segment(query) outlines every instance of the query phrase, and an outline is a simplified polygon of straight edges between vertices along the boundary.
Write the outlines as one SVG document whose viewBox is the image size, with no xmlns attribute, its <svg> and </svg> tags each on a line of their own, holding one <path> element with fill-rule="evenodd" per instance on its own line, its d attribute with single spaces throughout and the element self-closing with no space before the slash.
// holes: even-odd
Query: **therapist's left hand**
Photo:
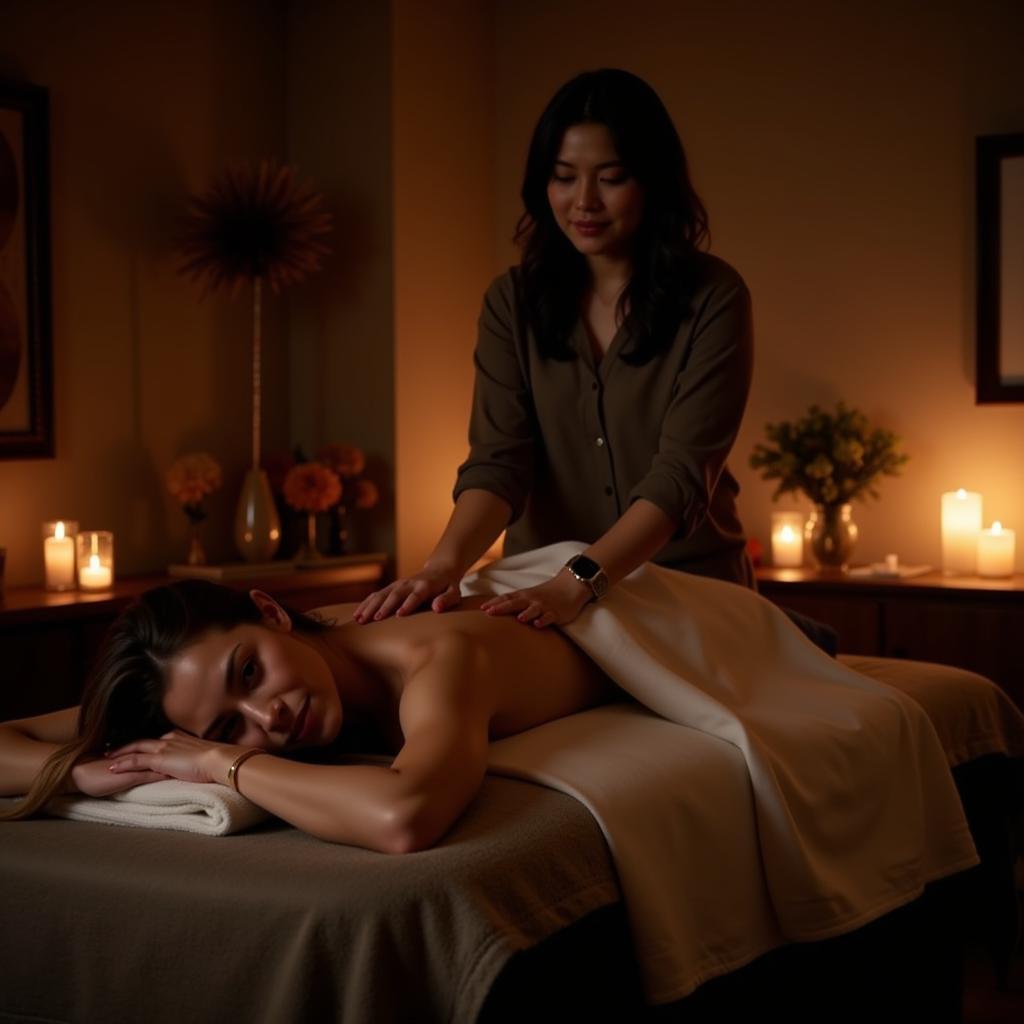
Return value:
<svg viewBox="0 0 1024 1024">
<path fill-rule="evenodd" d="M 480 606 L 480 610 L 492 615 L 515 615 L 518 621 L 539 628 L 551 625 L 564 625 L 570 623 L 576 618 L 592 597 L 589 587 L 579 581 L 568 570 L 564 569 L 543 584 L 490 598 Z"/>
</svg>

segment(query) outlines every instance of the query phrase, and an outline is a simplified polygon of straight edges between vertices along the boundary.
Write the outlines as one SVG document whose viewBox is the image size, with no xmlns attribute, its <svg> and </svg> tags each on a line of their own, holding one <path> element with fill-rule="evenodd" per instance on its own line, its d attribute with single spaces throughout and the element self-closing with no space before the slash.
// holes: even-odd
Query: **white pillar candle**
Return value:
<svg viewBox="0 0 1024 1024">
<path fill-rule="evenodd" d="M 1008 577 L 1013 575 L 1015 552 L 1015 531 L 1008 529 L 1004 529 L 999 521 L 995 521 L 990 529 L 981 531 L 978 538 L 977 555 L 977 572 L 981 577 Z"/>
<path fill-rule="evenodd" d="M 955 492 L 947 492 L 942 495 L 941 515 L 942 537 L 942 570 L 949 575 L 970 575 L 977 572 L 978 537 L 982 523 L 982 496 L 975 492 L 968 492 L 961 488 Z"/>
<path fill-rule="evenodd" d="M 73 537 L 68 535 L 64 521 L 57 521 L 52 530 L 52 535 L 44 537 L 44 559 L 46 588 L 52 590 L 66 590 L 73 589 L 75 585 L 75 543 Z M 50 528 L 47 524 L 43 532 L 49 532 Z"/>
<path fill-rule="evenodd" d="M 84 590 L 100 590 L 110 588 L 113 582 L 113 534 L 106 531 L 86 531 L 78 535 L 78 570 L 79 586 Z"/>
<path fill-rule="evenodd" d="M 804 516 L 798 512 L 774 512 L 772 516 L 771 539 L 772 565 L 776 567 L 800 567 L 803 563 L 803 538 Z"/>
</svg>

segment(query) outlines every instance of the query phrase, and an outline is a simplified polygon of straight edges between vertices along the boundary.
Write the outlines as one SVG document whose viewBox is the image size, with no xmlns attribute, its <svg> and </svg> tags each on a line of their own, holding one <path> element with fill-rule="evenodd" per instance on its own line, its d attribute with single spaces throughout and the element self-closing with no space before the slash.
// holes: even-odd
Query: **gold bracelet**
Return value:
<svg viewBox="0 0 1024 1024">
<path fill-rule="evenodd" d="M 231 786 L 236 792 L 240 792 L 238 788 L 237 775 L 239 769 L 244 762 L 253 756 L 268 753 L 264 748 L 251 748 L 242 752 L 234 761 L 228 769 L 227 778 L 227 784 Z"/>
</svg>

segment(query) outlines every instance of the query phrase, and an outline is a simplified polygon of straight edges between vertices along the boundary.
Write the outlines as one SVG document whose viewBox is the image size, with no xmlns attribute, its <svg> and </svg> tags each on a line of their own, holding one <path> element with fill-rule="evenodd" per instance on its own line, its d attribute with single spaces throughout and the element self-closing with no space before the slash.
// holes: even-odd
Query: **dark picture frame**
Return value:
<svg viewBox="0 0 1024 1024">
<path fill-rule="evenodd" d="M 54 456 L 49 201 L 49 90 L 31 84 L 0 80 L 0 459 L 48 458 Z"/>
<path fill-rule="evenodd" d="M 977 237 L 978 253 L 977 275 L 976 404 L 1024 402 L 1024 315 L 1018 301 L 1024 279 L 1018 282 L 1014 291 L 1010 292 L 1008 266 L 1019 270 L 1024 247 L 1024 224 L 1020 217 L 1024 204 L 1024 133 L 980 136 L 976 140 Z M 1008 308 L 1012 315 L 1010 329 L 1005 322 Z M 1013 194 L 1003 195 L 1007 182 Z M 1011 298 L 1014 304 L 1011 308 L 1004 300 Z"/>
</svg>

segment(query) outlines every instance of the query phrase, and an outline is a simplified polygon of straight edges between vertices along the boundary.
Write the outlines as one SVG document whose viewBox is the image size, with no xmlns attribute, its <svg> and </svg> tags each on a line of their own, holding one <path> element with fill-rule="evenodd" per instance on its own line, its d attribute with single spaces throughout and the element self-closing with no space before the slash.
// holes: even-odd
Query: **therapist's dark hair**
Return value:
<svg viewBox="0 0 1024 1024">
<path fill-rule="evenodd" d="M 645 212 L 635 240 L 632 278 L 619 300 L 619 313 L 629 309 L 628 323 L 635 342 L 623 352 L 622 359 L 635 364 L 646 362 L 671 342 L 695 289 L 694 254 L 709 242 L 707 213 L 691 182 L 685 153 L 675 126 L 657 93 L 642 78 L 621 69 L 604 69 L 582 73 L 559 89 L 540 117 L 531 139 L 521 194 L 525 209 L 516 227 L 515 240 L 522 250 L 520 283 L 529 321 L 542 356 L 562 359 L 575 357 L 569 341 L 587 282 L 587 263 L 555 222 L 546 193 L 566 130 L 574 125 L 596 123 L 608 127 L 618 155 L 644 190 Z"/>
<path fill-rule="evenodd" d="M 78 737 L 49 756 L 21 804 L 0 813 L 0 820 L 23 818 L 37 812 L 55 794 L 80 758 L 99 755 L 140 738 L 158 737 L 174 728 L 162 710 L 167 664 L 178 653 L 208 630 L 227 630 L 241 624 L 262 622 L 261 612 L 248 593 L 205 581 L 188 579 L 148 590 L 127 606 L 110 627 L 84 689 L 78 717 Z M 294 629 L 303 632 L 318 632 L 331 628 L 329 623 L 286 608 Z"/>
</svg>

